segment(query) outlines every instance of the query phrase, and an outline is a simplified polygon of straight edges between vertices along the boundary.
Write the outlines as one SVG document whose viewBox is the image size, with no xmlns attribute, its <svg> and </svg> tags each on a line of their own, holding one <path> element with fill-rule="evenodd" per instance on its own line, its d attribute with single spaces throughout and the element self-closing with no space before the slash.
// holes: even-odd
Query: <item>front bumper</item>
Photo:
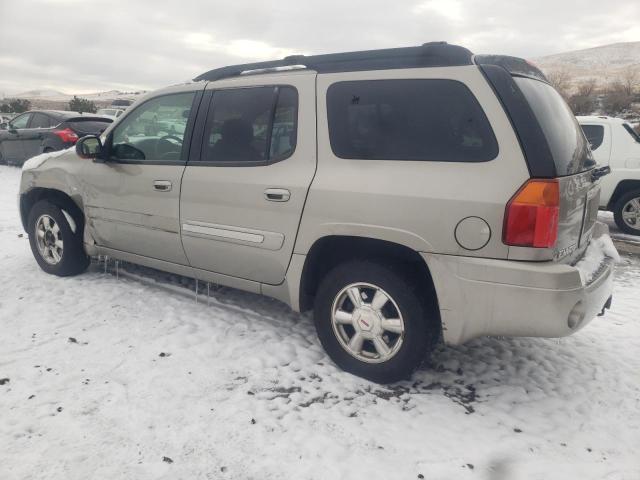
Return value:
<svg viewBox="0 0 640 480">
<path fill-rule="evenodd" d="M 570 265 L 547 262 L 524 262 L 422 253 L 430 269 L 438 297 L 445 343 L 456 345 L 482 335 L 502 336 L 562 337 L 574 333 L 592 320 L 605 306 L 612 296 L 614 261 L 607 256 L 589 283 L 583 282 L 577 268 Z M 606 226 L 598 224 L 594 236 L 607 233 Z"/>
</svg>

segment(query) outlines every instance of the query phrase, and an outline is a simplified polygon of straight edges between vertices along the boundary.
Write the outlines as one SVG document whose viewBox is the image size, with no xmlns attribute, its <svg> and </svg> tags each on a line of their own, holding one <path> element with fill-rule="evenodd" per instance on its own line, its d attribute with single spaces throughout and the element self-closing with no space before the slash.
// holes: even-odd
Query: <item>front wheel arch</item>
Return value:
<svg viewBox="0 0 640 480">
<path fill-rule="evenodd" d="M 25 231 L 28 231 L 27 221 L 31 210 L 36 203 L 42 200 L 47 200 L 69 214 L 72 218 L 76 225 L 77 231 L 81 236 L 84 232 L 85 218 L 84 213 L 75 201 L 66 193 L 56 189 L 40 188 L 35 188 L 20 196 L 20 212 L 22 224 Z"/>
</svg>

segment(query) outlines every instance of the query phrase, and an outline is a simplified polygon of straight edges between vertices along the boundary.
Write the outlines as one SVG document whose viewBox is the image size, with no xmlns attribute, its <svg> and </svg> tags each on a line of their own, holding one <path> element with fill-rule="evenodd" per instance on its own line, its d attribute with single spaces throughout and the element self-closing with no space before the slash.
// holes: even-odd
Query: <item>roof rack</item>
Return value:
<svg viewBox="0 0 640 480">
<path fill-rule="evenodd" d="M 193 81 L 212 81 L 239 76 L 251 72 L 252 74 L 278 71 L 284 67 L 306 68 L 321 73 L 330 73 L 352 71 L 377 70 L 404 68 L 438 67 L 473 65 L 473 55 L 468 49 L 455 45 L 450 45 L 445 42 L 430 42 L 420 46 L 329 54 L 307 56 L 303 55 L 293 55 L 280 60 L 261 62 L 228 66 L 211 70 L 196 77 Z"/>
</svg>

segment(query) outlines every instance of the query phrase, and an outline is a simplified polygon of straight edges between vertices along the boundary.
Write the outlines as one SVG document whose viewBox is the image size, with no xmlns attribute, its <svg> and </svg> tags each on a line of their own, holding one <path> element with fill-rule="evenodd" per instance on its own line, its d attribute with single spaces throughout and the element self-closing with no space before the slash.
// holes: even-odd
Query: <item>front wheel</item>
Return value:
<svg viewBox="0 0 640 480">
<path fill-rule="evenodd" d="M 634 235 L 640 235 L 640 190 L 636 190 L 628 192 L 620 197 L 616 202 L 613 209 L 614 213 L 614 219 L 616 224 L 623 232 Z"/>
<path fill-rule="evenodd" d="M 322 281 L 315 298 L 314 319 L 317 333 L 324 348 L 335 363 L 346 371 L 378 383 L 388 383 L 407 378 L 421 363 L 433 344 L 433 338 L 437 336 L 436 320 L 429 317 L 423 295 L 418 289 L 419 282 L 412 281 L 410 276 L 381 263 L 359 260 L 339 265 L 329 272 Z"/>
<path fill-rule="evenodd" d="M 57 206 L 46 200 L 42 200 L 36 203 L 29 212 L 28 227 L 29 240 L 32 252 L 39 265 L 45 272 L 59 276 L 71 276 L 84 272 L 91 261 L 84 250 L 80 232 L 73 232 L 62 210 Z"/>
</svg>

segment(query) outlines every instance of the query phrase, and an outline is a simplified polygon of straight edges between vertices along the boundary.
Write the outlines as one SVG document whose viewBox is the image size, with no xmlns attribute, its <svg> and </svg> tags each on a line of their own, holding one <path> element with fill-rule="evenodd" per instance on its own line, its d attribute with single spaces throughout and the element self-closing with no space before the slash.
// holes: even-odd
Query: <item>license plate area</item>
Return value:
<svg viewBox="0 0 640 480">
<path fill-rule="evenodd" d="M 585 204 L 585 210 L 581 236 L 579 244 L 581 246 L 589 243 L 593 233 L 593 228 L 597 220 L 597 218 L 599 207 L 600 187 L 596 184 L 587 192 Z"/>
</svg>

